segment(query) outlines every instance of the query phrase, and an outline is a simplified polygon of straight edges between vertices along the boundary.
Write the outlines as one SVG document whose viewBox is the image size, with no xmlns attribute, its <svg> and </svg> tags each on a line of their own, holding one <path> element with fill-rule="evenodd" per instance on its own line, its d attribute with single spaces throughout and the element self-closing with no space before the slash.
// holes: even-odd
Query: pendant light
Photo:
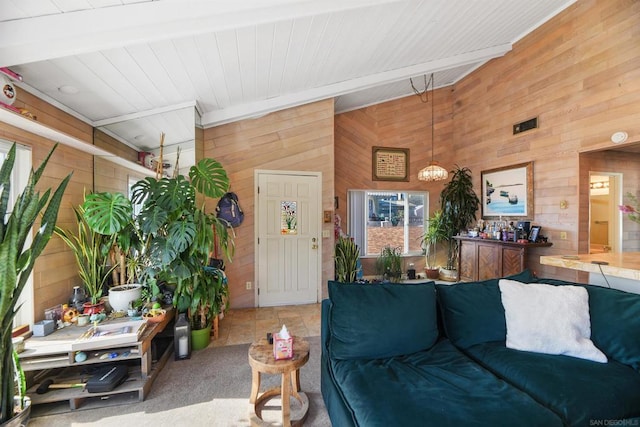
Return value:
<svg viewBox="0 0 640 427">
<path fill-rule="evenodd" d="M 428 84 L 426 80 L 426 75 L 424 76 L 425 80 L 425 88 L 424 92 L 418 91 L 415 87 L 412 80 L 410 78 L 411 85 L 414 91 L 421 99 L 424 103 L 428 102 L 428 96 L 424 97 L 427 93 L 429 85 L 431 85 L 431 161 L 428 166 L 420 170 L 418 174 L 418 179 L 421 181 L 431 182 L 444 180 L 448 178 L 448 174 L 447 170 L 438 165 L 438 163 L 433 160 L 434 150 L 434 75 L 432 73 Z"/>
</svg>

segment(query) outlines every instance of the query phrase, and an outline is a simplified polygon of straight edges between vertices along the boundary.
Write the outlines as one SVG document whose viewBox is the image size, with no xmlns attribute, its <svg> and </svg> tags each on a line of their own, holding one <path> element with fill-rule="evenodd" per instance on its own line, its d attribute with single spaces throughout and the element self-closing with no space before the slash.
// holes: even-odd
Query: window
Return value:
<svg viewBox="0 0 640 427">
<path fill-rule="evenodd" d="M 11 179 L 11 189 L 9 199 L 9 206 L 13 207 L 17 197 L 22 191 L 26 185 L 32 167 L 31 156 L 31 151 L 29 147 L 18 144 L 16 147 L 16 157 Z M 33 281 L 31 276 L 28 280 L 17 304 L 20 308 L 14 320 L 14 327 L 23 324 L 33 324 L 34 320 Z M 13 143 L 4 140 L 0 140 L 0 165 L 3 163 Z M 30 238 L 29 237 L 25 245 L 30 245 Z M 8 210 L 7 215 L 11 214 Z"/>
<path fill-rule="evenodd" d="M 424 212 L 428 212 L 428 192 L 349 190 L 348 195 L 348 233 L 358 245 L 363 256 L 378 256 L 384 246 L 400 247 L 404 255 L 418 255 L 422 254 L 421 239 L 425 229 L 425 221 Z"/>
<path fill-rule="evenodd" d="M 128 196 L 129 200 L 133 200 L 133 188 L 135 184 L 139 181 L 136 177 L 128 176 Z M 141 211 L 146 200 L 146 196 L 145 198 L 137 203 L 132 203 L 133 217 L 137 217 Z"/>
</svg>

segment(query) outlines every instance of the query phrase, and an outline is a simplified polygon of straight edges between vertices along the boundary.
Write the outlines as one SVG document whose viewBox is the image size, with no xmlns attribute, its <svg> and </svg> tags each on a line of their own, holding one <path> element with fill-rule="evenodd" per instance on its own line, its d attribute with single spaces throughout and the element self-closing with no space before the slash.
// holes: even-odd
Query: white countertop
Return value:
<svg viewBox="0 0 640 427">
<path fill-rule="evenodd" d="M 608 253 L 592 254 L 570 255 L 540 256 L 540 264 L 547 265 L 594 273 L 602 273 L 609 276 L 617 277 L 634 280 L 640 280 L 640 252 L 624 252 L 622 253 Z M 602 261 L 608 263 L 605 265 L 600 265 L 593 263 Z"/>
</svg>

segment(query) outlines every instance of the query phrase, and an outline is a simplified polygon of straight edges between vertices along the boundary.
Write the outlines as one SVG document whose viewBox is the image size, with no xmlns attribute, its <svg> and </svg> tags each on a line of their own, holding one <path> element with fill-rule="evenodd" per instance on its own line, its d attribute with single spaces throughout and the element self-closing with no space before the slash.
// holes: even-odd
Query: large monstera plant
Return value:
<svg viewBox="0 0 640 427">
<path fill-rule="evenodd" d="M 126 257 L 137 281 L 145 283 L 155 293 L 158 280 L 177 285 L 173 303 L 180 311 L 188 311 L 194 329 L 210 326 L 212 319 L 223 309 L 219 301 L 225 301 L 229 291 L 217 281 L 223 277 L 222 272 L 212 277 L 211 272 L 204 269 L 217 241 L 222 254 L 230 261 L 234 252 L 233 231 L 212 212 L 208 213 L 205 208 L 207 198 L 219 198 L 229 190 L 229 179 L 222 165 L 214 159 L 204 158 L 189 169 L 189 180 L 182 176 L 157 179 L 148 177 L 133 185 L 131 201 L 119 193 L 95 193 L 87 196 L 83 205 L 87 222 L 98 233 L 114 235 L 118 246 Z M 134 218 L 132 204 L 142 204 L 142 210 Z"/>
<path fill-rule="evenodd" d="M 45 167 L 55 149 L 54 147 L 37 170 L 31 171 L 26 187 L 18 197 L 14 206 L 9 206 L 9 197 L 11 190 L 11 177 L 16 156 L 16 147 L 14 143 L 0 169 L 0 397 L 0 425 L 11 419 L 16 411 L 14 407 L 14 397 L 18 397 L 18 410 L 22 410 L 24 400 L 24 375 L 21 375 L 18 358 L 14 356 L 11 337 L 14 318 L 18 309 L 18 300 L 37 259 L 44 249 L 53 234 L 63 194 L 70 179 L 70 175 L 63 179 L 52 195 L 50 188 L 41 194 L 35 189 L 42 176 Z M 33 234 L 32 227 L 39 217 L 42 226 Z M 33 236 L 30 244 L 26 244 L 29 236 Z"/>
</svg>

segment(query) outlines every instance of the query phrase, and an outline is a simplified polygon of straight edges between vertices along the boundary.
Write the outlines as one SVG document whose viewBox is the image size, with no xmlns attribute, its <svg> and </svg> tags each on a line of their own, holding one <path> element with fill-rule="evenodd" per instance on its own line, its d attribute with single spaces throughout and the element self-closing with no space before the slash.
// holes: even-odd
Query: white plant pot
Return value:
<svg viewBox="0 0 640 427">
<path fill-rule="evenodd" d="M 129 307 L 129 303 L 138 299 L 141 297 L 142 288 L 142 284 L 125 284 L 112 287 L 109 290 L 109 305 L 112 307 L 113 311 L 127 311 Z"/>
</svg>

